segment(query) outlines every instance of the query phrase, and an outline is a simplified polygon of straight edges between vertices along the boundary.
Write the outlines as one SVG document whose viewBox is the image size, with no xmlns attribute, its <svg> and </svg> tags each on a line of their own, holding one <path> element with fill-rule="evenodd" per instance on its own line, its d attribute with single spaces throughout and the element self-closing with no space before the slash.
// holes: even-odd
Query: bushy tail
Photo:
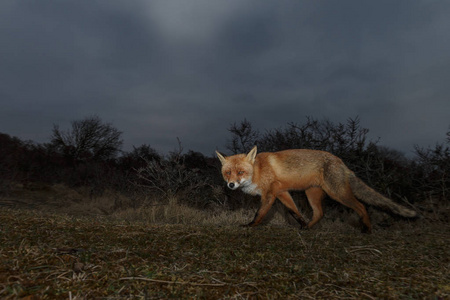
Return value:
<svg viewBox="0 0 450 300">
<path fill-rule="evenodd" d="M 373 205 L 392 211 L 392 212 L 405 217 L 414 217 L 418 214 L 413 210 L 409 209 L 394 202 L 390 199 L 383 196 L 365 184 L 363 181 L 352 174 L 350 177 L 350 185 L 353 192 L 356 197 L 364 202 L 368 204 Z"/>
</svg>

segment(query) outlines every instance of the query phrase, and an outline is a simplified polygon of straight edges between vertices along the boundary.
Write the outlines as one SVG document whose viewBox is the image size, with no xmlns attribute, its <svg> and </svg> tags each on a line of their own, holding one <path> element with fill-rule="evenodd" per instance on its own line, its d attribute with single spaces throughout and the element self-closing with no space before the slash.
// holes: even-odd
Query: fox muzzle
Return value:
<svg viewBox="0 0 450 300">
<path fill-rule="evenodd" d="M 231 189 L 232 190 L 236 190 L 238 187 L 239 189 L 240 183 L 238 182 L 228 182 L 227 187 Z"/>
</svg>

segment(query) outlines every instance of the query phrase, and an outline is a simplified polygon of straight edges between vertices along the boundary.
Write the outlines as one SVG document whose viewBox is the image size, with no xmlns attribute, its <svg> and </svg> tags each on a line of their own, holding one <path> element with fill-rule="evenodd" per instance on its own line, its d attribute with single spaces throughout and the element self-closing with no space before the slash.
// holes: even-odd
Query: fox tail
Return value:
<svg viewBox="0 0 450 300">
<path fill-rule="evenodd" d="M 354 175 L 352 175 L 349 180 L 351 188 L 355 196 L 364 202 L 371 205 L 377 206 L 381 208 L 389 210 L 396 214 L 406 217 L 412 218 L 417 216 L 417 213 L 413 210 L 409 209 L 394 202 L 390 199 L 383 196 L 368 186 L 360 179 Z"/>
</svg>

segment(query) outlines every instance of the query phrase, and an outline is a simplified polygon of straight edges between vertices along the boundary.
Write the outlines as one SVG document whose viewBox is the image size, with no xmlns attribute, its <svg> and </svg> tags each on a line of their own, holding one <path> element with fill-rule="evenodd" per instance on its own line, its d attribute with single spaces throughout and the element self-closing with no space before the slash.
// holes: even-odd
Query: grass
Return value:
<svg viewBox="0 0 450 300">
<path fill-rule="evenodd" d="M 365 298 L 369 299 L 382 298 L 442 298 L 450 296 L 449 257 L 449 228 L 438 224 L 424 226 L 404 225 L 403 230 L 378 230 L 372 235 L 363 235 L 345 225 L 338 228 L 323 226 L 321 230 L 300 231 L 290 226 L 266 226 L 250 229 L 231 226 L 155 225 L 113 221 L 103 218 L 77 218 L 61 215 L 51 215 L 22 210 L 0 209 L 0 256 L 0 297 L 7 299 L 32 295 L 50 299 L 62 299 L 193 298 L 205 299 L 288 298 Z"/>
<path fill-rule="evenodd" d="M 445 299 L 450 297 L 449 245 L 450 232 L 448 223 L 439 223 L 422 220 L 413 222 L 399 221 L 386 230 L 376 225 L 373 235 L 363 235 L 346 223 L 325 219 L 319 227 L 306 231 L 287 225 L 278 215 L 267 225 L 255 228 L 243 228 L 236 225 L 252 218 L 253 211 L 205 213 L 173 203 L 168 206 L 124 211 L 107 216 L 93 215 L 84 217 L 55 211 L 48 212 L 18 208 L 0 208 L 0 299 L 11 299 L 240 299 Z"/>
</svg>

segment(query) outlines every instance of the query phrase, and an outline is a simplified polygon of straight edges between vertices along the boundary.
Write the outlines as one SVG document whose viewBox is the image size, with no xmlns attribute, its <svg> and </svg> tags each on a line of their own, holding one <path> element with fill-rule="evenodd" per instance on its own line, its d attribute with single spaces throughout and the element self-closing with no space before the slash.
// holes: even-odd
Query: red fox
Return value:
<svg viewBox="0 0 450 300">
<path fill-rule="evenodd" d="M 395 213 L 405 217 L 416 217 L 416 212 L 397 204 L 373 190 L 361 180 L 337 157 L 328 152 L 316 150 L 297 149 L 257 154 L 256 146 L 247 154 L 239 154 L 226 157 L 215 151 L 222 164 L 222 175 L 228 187 L 233 190 L 240 188 L 246 193 L 261 196 L 261 205 L 254 218 L 247 226 L 255 226 L 259 224 L 270 209 L 277 197 L 287 207 L 290 213 L 300 224 L 304 228 L 310 228 L 318 222 L 323 216 L 322 201 L 326 194 L 335 200 L 355 210 L 361 219 L 363 227 L 362 232 L 371 233 L 372 228 L 369 216 L 363 204 L 356 199 L 356 197 L 367 203 L 388 209 Z M 300 213 L 289 193 L 290 190 L 304 190 L 313 211 L 312 219 L 308 224 Z"/>
</svg>

